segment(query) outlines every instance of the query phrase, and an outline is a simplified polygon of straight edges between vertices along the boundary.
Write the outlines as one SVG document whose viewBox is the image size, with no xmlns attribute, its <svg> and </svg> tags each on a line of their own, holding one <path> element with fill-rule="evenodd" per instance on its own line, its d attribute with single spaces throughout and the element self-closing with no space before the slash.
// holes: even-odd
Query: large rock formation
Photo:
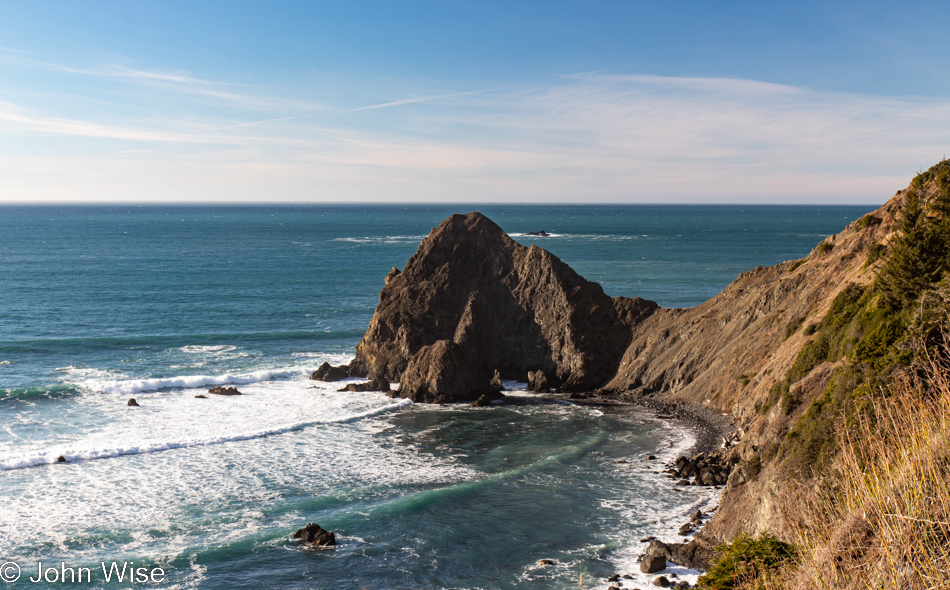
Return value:
<svg viewBox="0 0 950 590">
<path fill-rule="evenodd" d="M 497 369 L 502 378 L 525 380 L 529 371 L 542 371 L 550 385 L 564 391 L 592 390 L 606 383 L 614 374 L 631 338 L 631 327 L 658 309 L 657 304 L 640 299 L 610 298 L 598 285 L 582 278 L 555 256 L 537 246 L 522 247 L 484 215 L 476 212 L 449 217 L 425 239 L 401 272 L 394 269 L 387 277 L 374 317 L 358 347 L 352 370 L 398 382 L 411 365 L 415 376 L 426 372 L 416 355 L 440 341 L 454 342 L 469 368 L 486 376 L 486 385 L 441 383 L 438 396 L 456 400 L 473 400 L 487 389 L 487 381 Z M 406 397 L 418 396 L 417 382 L 400 386 Z M 439 354 L 448 354 L 448 347 L 440 345 Z M 425 351 L 429 363 L 435 351 Z"/>
</svg>

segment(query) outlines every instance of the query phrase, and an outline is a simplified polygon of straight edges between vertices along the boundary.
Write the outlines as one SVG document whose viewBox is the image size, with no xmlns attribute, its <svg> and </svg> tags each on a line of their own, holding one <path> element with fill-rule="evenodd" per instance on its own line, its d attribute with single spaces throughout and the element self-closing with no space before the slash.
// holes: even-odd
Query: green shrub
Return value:
<svg viewBox="0 0 950 590">
<path fill-rule="evenodd" d="M 880 225 L 882 223 L 882 219 L 876 216 L 872 212 L 863 217 L 858 220 L 854 226 L 858 229 L 864 229 L 870 226 L 876 225 Z"/>
<path fill-rule="evenodd" d="M 793 264 L 789 267 L 788 272 L 791 272 L 795 270 L 802 265 L 805 261 L 804 257 L 803 259 L 799 259 L 792 263 Z"/>
<path fill-rule="evenodd" d="M 866 261 L 864 266 L 869 266 L 884 256 L 887 250 L 886 246 L 880 243 L 876 243 L 868 248 L 868 253 Z"/>
<path fill-rule="evenodd" d="M 794 333 L 799 329 L 804 322 L 805 318 L 804 316 L 800 316 L 792 319 L 786 326 L 784 339 L 787 339 Z"/>
<path fill-rule="evenodd" d="M 818 255 L 822 255 L 832 250 L 834 246 L 830 241 L 822 241 L 815 249 L 815 253 Z"/>
<path fill-rule="evenodd" d="M 697 581 L 697 588 L 713 590 L 731 590 L 741 583 L 747 583 L 755 581 L 765 581 L 771 578 L 773 574 L 798 563 L 800 551 L 793 545 L 783 542 L 768 534 L 755 538 L 741 533 L 730 544 L 716 548 L 722 552 L 722 557 L 703 575 Z"/>
</svg>

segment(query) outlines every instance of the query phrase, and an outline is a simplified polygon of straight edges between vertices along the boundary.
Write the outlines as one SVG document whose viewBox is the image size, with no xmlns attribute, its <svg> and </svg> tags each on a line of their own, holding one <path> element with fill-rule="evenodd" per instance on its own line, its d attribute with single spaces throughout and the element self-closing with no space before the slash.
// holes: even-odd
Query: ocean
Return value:
<svg viewBox="0 0 950 590">
<path fill-rule="evenodd" d="M 870 206 L 285 206 L 0 206 L 0 563 L 0 579 L 21 572 L 9 588 L 58 588 L 71 569 L 87 568 L 90 580 L 72 586 L 103 588 L 150 587 L 220 589 L 579 588 L 605 588 L 607 575 L 638 571 L 635 561 L 648 535 L 671 541 L 691 510 L 715 507 L 716 489 L 674 486 L 656 471 L 694 444 L 689 429 L 637 408 L 584 406 L 524 391 L 524 383 L 506 382 L 511 403 L 484 407 L 415 405 L 376 393 L 337 392 L 340 385 L 307 380 L 318 364 L 348 362 L 373 313 L 383 279 L 392 266 L 402 267 L 431 229 L 451 213 L 481 210 L 521 243 L 542 245 L 611 295 L 640 296 L 670 307 L 694 306 L 716 294 L 742 271 L 805 256 L 818 242 L 874 208 Z M 310 521 L 336 533 L 339 546 L 323 552 L 299 547 L 289 537 Z M 113 564 L 162 572 L 162 582 L 128 583 L 106 575 Z M 245 395 L 196 397 L 213 385 L 236 385 Z M 672 572 L 690 581 L 697 574 L 678 567 Z M 543 229 L 549 237 L 525 236 Z"/>
</svg>

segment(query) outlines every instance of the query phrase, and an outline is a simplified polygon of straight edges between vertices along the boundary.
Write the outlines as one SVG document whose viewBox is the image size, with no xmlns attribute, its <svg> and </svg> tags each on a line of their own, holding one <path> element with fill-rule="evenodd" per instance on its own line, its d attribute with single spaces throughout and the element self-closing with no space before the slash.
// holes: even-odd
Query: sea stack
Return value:
<svg viewBox="0 0 950 590">
<path fill-rule="evenodd" d="M 587 391 L 600 387 L 613 377 L 631 338 L 631 328 L 659 307 L 649 300 L 608 297 L 598 284 L 585 280 L 554 255 L 537 246 L 521 246 L 484 215 L 474 212 L 447 218 L 425 238 L 401 272 L 395 269 L 387 276 L 376 311 L 350 365 L 352 371 L 400 382 L 400 396 L 421 401 L 472 401 L 491 390 L 491 380 L 496 371 L 500 378 L 525 381 L 529 371 L 542 371 L 551 386 L 563 391 Z M 452 368 L 441 379 L 435 365 Z"/>
</svg>

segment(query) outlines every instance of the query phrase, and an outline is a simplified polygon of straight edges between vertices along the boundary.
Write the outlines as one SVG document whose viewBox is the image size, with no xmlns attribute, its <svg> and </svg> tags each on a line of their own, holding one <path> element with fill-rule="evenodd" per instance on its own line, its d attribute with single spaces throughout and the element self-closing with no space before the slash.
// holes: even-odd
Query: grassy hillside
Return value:
<svg viewBox="0 0 950 590">
<path fill-rule="evenodd" d="M 867 249 L 866 265 L 879 265 L 876 280 L 864 285 L 848 285 L 836 296 L 827 313 L 813 324 L 795 318 L 785 327 L 785 338 L 801 330 L 808 338 L 787 372 L 774 385 L 760 413 L 778 410 L 786 416 L 799 415 L 789 430 L 761 451 L 761 461 L 780 472 L 798 499 L 786 519 L 796 543 L 784 543 L 767 534 L 756 538 L 741 536 L 724 548 L 724 558 L 700 581 L 703 588 L 950 588 L 950 361 L 950 182 L 950 163 L 946 159 L 916 177 L 904 194 L 897 231 Z M 817 396 L 803 396 L 801 384 L 818 366 L 835 367 L 825 389 Z M 872 227 L 882 221 L 872 213 L 856 223 L 856 229 Z"/>
</svg>

